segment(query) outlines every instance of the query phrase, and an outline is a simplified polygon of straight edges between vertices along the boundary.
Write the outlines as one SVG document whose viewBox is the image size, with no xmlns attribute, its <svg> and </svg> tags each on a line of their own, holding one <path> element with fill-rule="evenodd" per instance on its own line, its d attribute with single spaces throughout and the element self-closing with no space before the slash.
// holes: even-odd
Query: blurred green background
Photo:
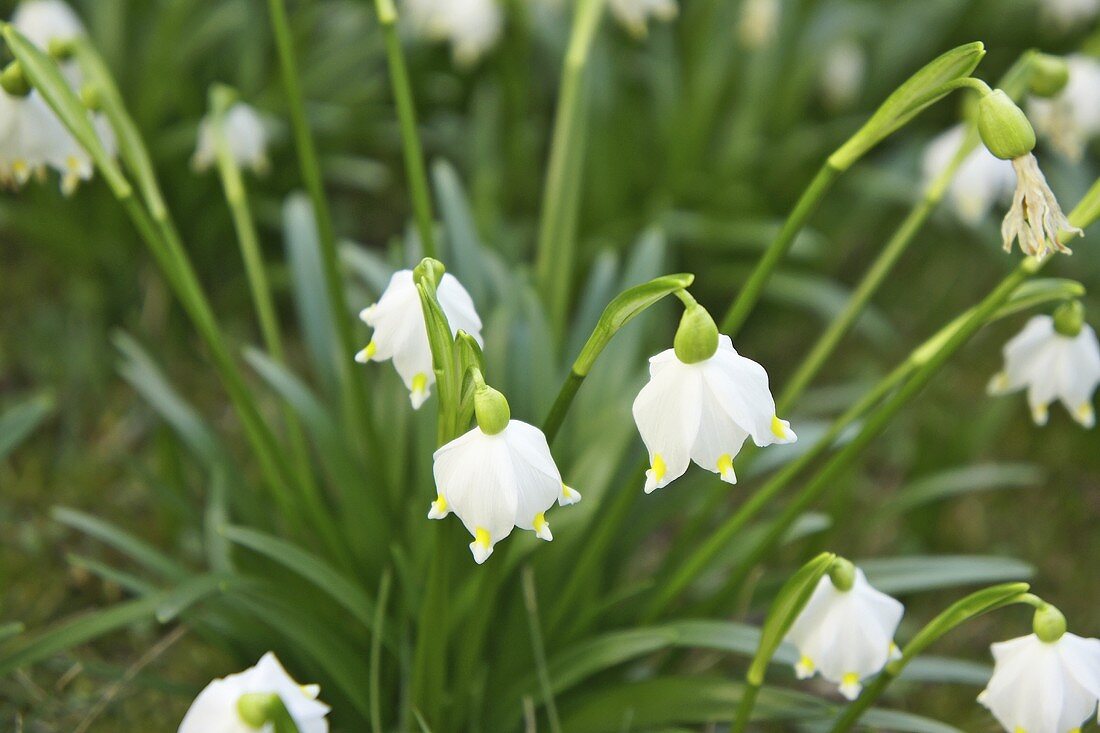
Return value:
<svg viewBox="0 0 1100 733">
<path fill-rule="evenodd" d="M 825 155 L 850 134 L 889 91 L 928 59 L 960 43 L 981 39 L 989 51 L 977 74 L 992 82 L 1028 47 L 1062 54 L 1082 47 L 1094 28 L 1055 29 L 1030 0 L 791 0 L 785 4 L 776 44 L 751 55 L 737 42 L 738 1 L 682 0 L 680 18 L 635 40 L 608 18 L 596 48 L 593 97 L 580 229 L 583 261 L 607 247 L 625 252 L 644 228 L 661 226 L 672 245 L 668 271 L 695 271 L 699 298 L 720 312 Z M 221 390 L 212 387 L 191 329 L 103 183 L 95 180 L 66 201 L 51 182 L 0 196 L 0 410 L 41 394 L 55 405 L 48 421 L 0 467 L 0 616 L 38 626 L 79 609 L 110 603 L 121 591 L 66 561 L 89 548 L 49 518 L 53 505 L 80 507 L 129 527 L 160 547 L 186 552 L 198 539 L 181 532 L 170 483 L 189 481 L 189 468 L 168 431 L 117 373 L 112 334 L 124 329 L 153 351 L 176 383 L 213 420 L 230 421 Z M 1022 397 L 989 399 L 984 384 L 999 367 L 1001 344 L 1023 325 L 1016 317 L 983 332 L 884 436 L 825 508 L 835 523 L 809 540 L 855 558 L 901 554 L 968 553 L 1011 555 L 1036 566 L 1036 590 L 1060 605 L 1080 634 L 1100 634 L 1100 589 L 1092 563 L 1100 557 L 1100 443 L 1056 408 L 1046 429 L 1032 426 Z M 210 83 L 227 82 L 276 123 L 271 174 L 250 184 L 280 303 L 289 310 L 281 228 L 281 204 L 300 184 L 263 0 L 88 0 L 74 3 L 114 71 L 152 152 L 185 242 L 223 322 L 238 341 L 256 341 L 245 278 L 217 176 L 195 174 L 188 165 Z M 509 262 L 530 261 L 566 25 L 561 17 L 525 0 L 511 0 L 513 19 L 498 47 L 470 69 L 454 68 L 447 47 L 410 40 L 407 46 L 427 156 L 454 165 L 470 196 L 483 239 Z M 372 4 L 359 0 L 291 2 L 309 108 L 341 237 L 383 251 L 404 234 L 410 215 L 396 120 Z M 791 258 L 737 343 L 780 384 L 920 192 L 920 155 L 927 141 L 959 118 L 955 99 L 932 109 L 858 165 L 829 195 L 796 257 Z M 93 731 L 174 729 L 195 688 L 226 669 L 219 653 L 186 636 L 158 649 L 159 631 L 150 624 L 0 683 L 0 728 L 7 730 L 20 711 L 26 731 L 72 731 L 94 711 Z M 999 209 L 981 228 L 966 228 L 944 210 L 934 217 L 792 420 L 830 413 L 858 387 L 987 291 L 1014 261 L 999 250 Z M 883 496 L 947 469 L 1012 463 L 1010 490 L 972 494 L 860 528 Z M 821 62 L 837 43 L 855 43 L 865 55 L 865 75 L 852 99 L 831 101 L 821 90 Z M 942 651 L 985 662 L 987 642 L 1026 631 L 1028 615 L 1020 609 L 976 624 L 946 642 Z M 1100 172 L 1094 151 L 1077 166 L 1040 147 L 1042 167 L 1068 209 Z M 926 710 L 957 709 L 960 728 L 991 724 L 972 703 L 974 688 L 912 689 Z M 1100 285 L 1100 256 L 1091 233 L 1051 273 Z M 915 618 L 928 618 L 954 595 L 930 594 L 911 604 Z M 651 335 L 654 351 L 668 341 L 673 320 L 665 318 L 664 332 Z M 139 660 L 149 665 L 118 681 Z"/>
</svg>

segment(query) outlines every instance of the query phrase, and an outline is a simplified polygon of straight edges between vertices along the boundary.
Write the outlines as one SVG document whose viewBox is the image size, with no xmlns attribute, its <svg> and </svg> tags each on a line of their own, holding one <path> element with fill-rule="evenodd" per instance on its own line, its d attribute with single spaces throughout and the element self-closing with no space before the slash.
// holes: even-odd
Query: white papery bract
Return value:
<svg viewBox="0 0 1100 733">
<path fill-rule="evenodd" d="M 249 168 L 258 174 L 266 173 L 270 166 L 267 155 L 268 135 L 262 116 L 251 106 L 242 102 L 236 102 L 225 111 L 223 123 L 223 131 L 230 154 L 239 166 Z M 196 170 L 205 170 L 215 163 L 217 155 L 217 148 L 211 119 L 207 116 L 200 124 L 196 150 L 192 159 L 192 164 Z"/>
<path fill-rule="evenodd" d="M 1100 134 L 1100 59 L 1083 55 L 1071 55 L 1066 60 L 1069 71 L 1069 79 L 1062 91 L 1052 98 L 1031 97 L 1028 103 L 1028 115 L 1037 133 L 1049 141 L 1054 148 L 1073 161 L 1078 162 L 1082 159 L 1087 142 Z"/>
<path fill-rule="evenodd" d="M 392 359 L 395 367 L 408 389 L 413 407 L 418 409 L 430 394 L 430 387 L 435 381 L 432 359 L 421 302 L 411 269 L 395 272 L 378 302 L 360 312 L 361 319 L 375 330 L 370 343 L 356 355 L 356 361 L 362 363 Z M 437 288 L 437 297 L 454 335 L 461 329 L 482 345 L 481 331 L 482 323 L 471 298 L 459 281 L 452 274 L 444 273 Z"/>
<path fill-rule="evenodd" d="M 952 208 L 960 220 L 972 226 L 981 223 L 995 203 L 1009 199 L 1015 188 L 1016 178 L 1011 162 L 997 158 L 983 145 L 977 145 L 966 157 L 958 168 L 948 187 L 947 198 Z M 966 128 L 960 124 L 940 134 L 927 146 L 923 160 L 923 171 L 926 183 L 941 173 L 951 162 L 966 136 Z"/>
<path fill-rule="evenodd" d="M 1086 323 L 1076 336 L 1067 336 L 1056 331 L 1052 316 L 1040 315 L 1030 319 L 1023 330 L 1006 344 L 1003 350 L 1005 363 L 1003 371 L 993 377 L 988 388 L 989 394 L 1000 395 L 1027 388 L 1027 398 L 1035 424 L 1045 425 L 1049 418 L 1049 405 L 1056 400 L 1060 401 L 1075 420 L 1086 428 L 1094 427 L 1096 419 L 1092 401 L 1093 395 L 1100 381 L 1100 348 L 1095 331 Z"/>
<path fill-rule="evenodd" d="M 1059 239 L 1062 235 L 1083 236 L 1083 231 L 1070 223 L 1049 186 L 1034 156 L 1030 153 L 1010 161 L 1018 177 L 1011 207 L 1002 222 L 1001 230 L 1004 250 L 1009 253 L 1017 240 L 1021 249 L 1027 255 L 1041 259 L 1052 253 L 1071 254 L 1071 250 Z"/>
<path fill-rule="evenodd" d="M 457 65 L 466 66 L 473 64 L 499 40 L 504 24 L 503 12 L 497 0 L 404 0 L 404 8 L 411 27 L 416 33 L 432 40 L 447 41 L 451 44 L 453 59 Z"/>
<path fill-rule="evenodd" d="M 903 605 L 895 599 L 873 588 L 867 581 L 863 572 L 857 568 L 851 590 L 839 591 L 828 574 L 821 578 L 810 599 L 788 632 L 786 639 L 796 647 L 801 657 L 794 668 L 799 679 L 808 679 L 818 672 L 828 681 L 838 684 L 840 693 L 850 701 L 859 696 L 864 679 L 879 672 L 898 652 L 893 638 L 904 611 Z"/>
<path fill-rule="evenodd" d="M 733 461 L 745 440 L 750 436 L 758 447 L 797 440 L 788 422 L 777 418 L 766 371 L 760 364 L 739 355 L 728 336 L 720 336 L 718 350 L 710 358 L 691 364 L 681 362 L 672 348 L 650 358 L 650 380 L 634 401 L 633 414 L 651 459 L 645 486 L 646 494 L 662 487 L 684 474 L 691 460 L 704 469 L 719 474 L 724 481 L 736 483 Z"/>
<path fill-rule="evenodd" d="M 477 426 L 434 452 L 434 474 L 438 495 L 428 515 L 429 519 L 441 519 L 454 512 L 474 538 L 470 548 L 477 563 L 483 563 L 493 551 L 495 544 L 509 535 L 514 527 L 534 531 L 539 538 L 549 541 L 553 539 L 545 513 L 556 502 L 562 506 L 580 501 L 580 494 L 563 483 L 544 434 L 538 428 L 518 420 L 510 420 L 501 432 L 490 436 Z"/>
<path fill-rule="evenodd" d="M 178 729 L 178 733 L 257 733 L 257 729 L 242 720 L 238 711 L 238 701 L 243 695 L 256 693 L 277 694 L 284 704 L 301 733 L 328 733 L 329 727 L 325 717 L 331 708 L 317 700 L 320 690 L 316 685 L 301 686 L 286 672 L 273 653 L 269 652 L 262 657 L 256 665 L 242 672 L 212 681 L 195 699 Z"/>
<path fill-rule="evenodd" d="M 679 9 L 677 0 L 609 0 L 608 4 L 615 18 L 629 33 L 639 38 L 646 36 L 648 31 L 648 21 L 650 17 L 663 21 L 670 21 L 678 15 Z"/>
<path fill-rule="evenodd" d="M 993 674 L 986 688 L 977 700 L 991 712 L 1008 733 L 1078 733 L 1086 720 L 1096 713 L 1100 691 L 1100 640 L 1083 638 L 1066 632 L 1057 641 L 1045 642 L 1034 634 L 991 645 L 991 650 L 995 661 Z"/>
<path fill-rule="evenodd" d="M 17 7 L 12 17 L 12 25 L 38 47 L 47 52 L 52 42 L 66 42 L 84 34 L 84 28 L 78 16 L 68 4 L 62 0 L 24 0 Z"/>
</svg>

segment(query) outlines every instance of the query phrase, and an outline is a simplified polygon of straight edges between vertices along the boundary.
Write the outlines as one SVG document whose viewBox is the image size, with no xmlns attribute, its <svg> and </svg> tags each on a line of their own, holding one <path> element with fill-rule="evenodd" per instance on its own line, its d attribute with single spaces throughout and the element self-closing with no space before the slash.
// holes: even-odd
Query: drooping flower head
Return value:
<svg viewBox="0 0 1100 733">
<path fill-rule="evenodd" d="M 959 166 L 948 188 L 947 199 L 958 218 L 968 225 L 975 226 L 985 218 L 994 204 L 1002 200 L 1010 199 L 1016 185 L 1016 175 L 1010 162 L 994 157 L 983 145 L 976 145 Z M 939 135 L 927 146 L 923 161 L 923 170 L 926 183 L 936 177 L 950 164 L 966 137 L 965 125 L 959 124 Z"/>
<path fill-rule="evenodd" d="M 1002 90 L 993 90 L 983 96 L 979 103 L 978 129 L 983 142 L 989 151 L 998 158 L 1011 161 L 1017 176 L 1017 183 L 1011 207 L 1002 223 L 1002 236 L 1004 249 L 1011 252 L 1013 241 L 1017 241 L 1026 255 L 1042 258 L 1053 252 L 1070 253 L 1060 237 L 1082 236 L 1083 232 L 1068 221 L 1031 152 L 1035 146 L 1035 133 L 1026 116 Z"/>
<path fill-rule="evenodd" d="M 476 62 L 482 55 L 495 46 L 502 32 L 504 19 L 502 10 L 497 0 L 404 0 L 403 9 L 411 27 L 417 34 L 432 40 L 450 42 L 454 61 L 458 66 L 469 66 Z"/>
<path fill-rule="evenodd" d="M 428 397 L 435 378 L 423 311 L 412 270 L 401 270 L 394 274 L 378 302 L 363 310 L 359 317 L 375 330 L 368 345 L 356 355 L 356 361 L 362 363 L 392 359 L 395 367 L 410 392 L 410 398 L 414 408 L 419 408 Z M 468 293 L 453 275 L 444 272 L 437 287 L 437 297 L 454 335 L 460 330 L 472 337 L 481 345 L 481 320 Z"/>
<path fill-rule="evenodd" d="M 1036 425 L 1045 425 L 1049 418 L 1049 405 L 1056 400 L 1060 400 L 1073 419 L 1086 428 L 1094 427 L 1096 420 L 1092 399 L 1100 380 L 1100 344 L 1094 329 L 1083 321 L 1083 312 L 1078 302 L 1061 307 L 1054 317 L 1043 315 L 1032 317 L 1021 332 L 1004 346 L 1004 369 L 992 378 L 988 388 L 989 394 L 1000 395 L 1026 389 L 1028 402 Z"/>
<path fill-rule="evenodd" d="M 1055 607 L 1044 604 L 1035 612 L 1034 633 L 990 646 L 995 663 L 992 678 L 977 700 L 989 710 L 1008 733 L 1072 733 L 1081 729 L 1086 721 L 1096 713 L 1100 696 L 1100 640 L 1082 637 L 1066 632 L 1065 618 Z"/>
<path fill-rule="evenodd" d="M 1032 96 L 1028 102 L 1028 112 L 1039 135 L 1048 140 L 1053 147 L 1072 161 L 1078 162 L 1082 159 L 1087 143 L 1100 134 L 1100 59 L 1078 54 L 1064 59 L 1069 76 L 1062 90 L 1051 97 Z"/>
<path fill-rule="evenodd" d="M 545 514 L 554 504 L 567 505 L 576 503 L 581 497 L 578 492 L 564 484 L 550 451 L 545 435 L 536 427 L 511 418 L 507 402 L 503 395 L 480 381 L 475 394 L 476 427 L 435 451 L 433 470 L 438 494 L 428 514 L 429 519 L 442 519 L 452 512 L 461 520 L 474 539 L 469 546 L 475 560 L 480 565 L 492 554 L 495 544 L 509 535 L 514 527 L 534 531 L 539 538 L 549 541 L 553 539 Z"/>
<path fill-rule="evenodd" d="M 686 309 L 677 333 L 674 347 L 650 358 L 650 380 L 638 395 L 633 405 L 633 415 L 651 459 L 645 486 L 646 493 L 662 488 L 685 473 L 690 462 L 719 475 L 725 481 L 735 484 L 734 459 L 749 436 L 758 447 L 797 440 L 788 422 L 777 417 L 766 371 L 761 365 L 738 354 L 729 338 L 719 334 L 713 320 L 701 306 L 693 304 Z"/>
<path fill-rule="evenodd" d="M 904 606 L 895 599 L 877 590 L 868 583 L 863 572 L 847 561 L 838 559 L 832 571 L 821 578 L 810 599 L 791 627 L 786 637 L 797 649 L 801 657 L 794 668 L 799 679 L 807 679 L 819 672 L 826 680 L 838 684 L 840 693 L 851 701 L 861 693 L 863 680 L 879 672 L 898 652 L 893 638 L 904 612 Z"/>
<path fill-rule="evenodd" d="M 251 106 L 242 102 L 236 102 L 226 110 L 223 120 L 223 131 L 230 154 L 239 166 L 249 168 L 258 174 L 265 174 L 270 166 L 267 155 L 268 137 L 262 116 Z M 208 115 L 200 124 L 196 150 L 192 159 L 192 165 L 197 170 L 202 171 L 207 169 L 215 163 L 217 156 L 217 147 L 213 127 L 213 121 Z"/>
<path fill-rule="evenodd" d="M 258 730 L 270 731 L 270 727 L 259 728 L 242 717 L 239 705 L 242 696 L 260 694 L 276 694 L 280 699 L 301 733 L 327 733 L 329 728 L 326 716 L 331 708 L 317 700 L 320 690 L 316 685 L 300 685 L 287 673 L 273 653 L 269 652 L 262 657 L 256 665 L 242 672 L 212 681 L 195 699 L 179 727 L 178 733 L 254 733 Z"/>
<path fill-rule="evenodd" d="M 648 32 L 648 22 L 650 17 L 662 21 L 670 21 L 678 15 L 679 9 L 677 0 L 609 0 L 609 6 L 613 14 L 618 21 L 629 33 L 637 38 L 644 38 Z"/>
</svg>

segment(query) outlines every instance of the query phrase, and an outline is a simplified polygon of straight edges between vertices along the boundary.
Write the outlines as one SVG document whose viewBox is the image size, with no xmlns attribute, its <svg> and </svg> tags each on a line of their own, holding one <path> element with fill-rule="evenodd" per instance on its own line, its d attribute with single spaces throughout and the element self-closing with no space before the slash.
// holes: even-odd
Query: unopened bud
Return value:
<svg viewBox="0 0 1100 733">
<path fill-rule="evenodd" d="M 445 266 L 438 260 L 431 258 L 425 258 L 413 269 L 414 282 L 418 283 L 429 282 L 434 289 L 439 283 L 445 271 Z"/>
<path fill-rule="evenodd" d="M 1050 54 L 1036 53 L 1030 59 L 1030 91 L 1035 95 L 1041 97 L 1053 97 L 1063 90 L 1068 82 L 1070 73 L 1068 64 L 1064 58 Z"/>
<path fill-rule="evenodd" d="M 100 89 L 97 85 L 89 83 L 82 86 L 80 90 L 80 98 L 83 105 L 91 111 L 96 112 L 101 111 L 102 97 Z"/>
</svg>

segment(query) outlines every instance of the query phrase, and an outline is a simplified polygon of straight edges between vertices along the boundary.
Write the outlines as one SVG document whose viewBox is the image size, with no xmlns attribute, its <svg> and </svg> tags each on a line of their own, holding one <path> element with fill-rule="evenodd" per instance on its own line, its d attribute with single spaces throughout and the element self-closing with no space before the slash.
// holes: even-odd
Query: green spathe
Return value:
<svg viewBox="0 0 1100 733">
<path fill-rule="evenodd" d="M 1035 132 L 1023 111 L 1014 103 L 1004 91 L 997 89 L 983 96 L 979 103 L 978 129 L 983 143 L 994 156 L 1006 160 L 1013 160 L 1029 153 L 1034 149 L 1036 142 Z"/>
<path fill-rule="evenodd" d="M 674 349 L 677 357 L 682 363 L 691 364 L 707 360 L 716 353 L 719 342 L 719 333 L 716 323 L 704 307 L 694 303 L 686 307 L 674 339 Z"/>
</svg>

